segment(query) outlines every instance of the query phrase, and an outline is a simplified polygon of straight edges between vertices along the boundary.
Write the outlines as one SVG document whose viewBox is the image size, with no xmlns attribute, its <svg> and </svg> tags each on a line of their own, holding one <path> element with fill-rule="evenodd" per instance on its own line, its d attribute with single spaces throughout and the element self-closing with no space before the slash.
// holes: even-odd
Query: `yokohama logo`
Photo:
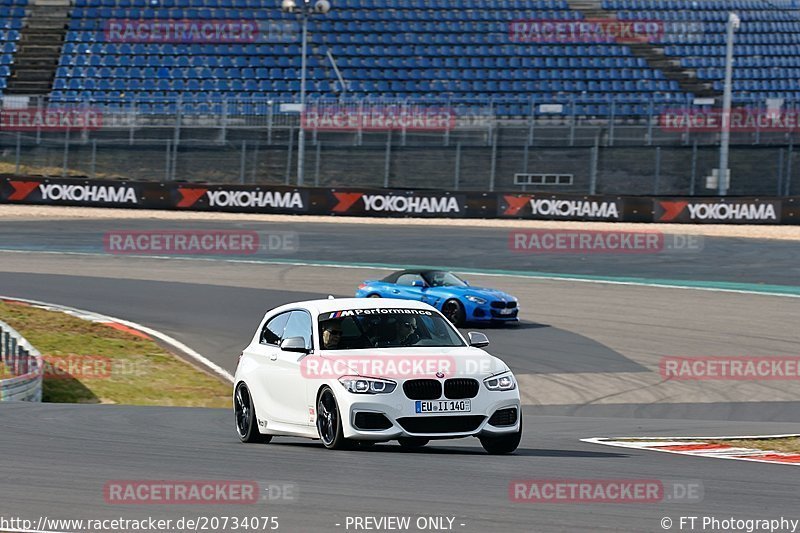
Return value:
<svg viewBox="0 0 800 533">
<path fill-rule="evenodd" d="M 354 204 L 360 200 L 363 201 L 365 211 L 425 214 L 454 213 L 461 213 L 457 198 L 452 196 L 428 197 L 414 197 L 395 195 L 380 195 L 360 193 L 343 193 L 335 192 L 334 195 L 339 203 L 333 208 L 334 212 L 343 213 L 349 211 Z"/>
<path fill-rule="evenodd" d="M 545 198 L 537 198 L 529 196 L 504 195 L 503 199 L 506 205 L 501 215 L 508 216 L 524 216 L 526 207 L 530 209 L 530 216 L 557 218 L 587 218 L 619 220 L 620 216 L 618 203 L 610 200 L 567 199 Z"/>
<path fill-rule="evenodd" d="M 61 201 L 82 202 L 122 203 L 139 203 L 134 188 L 129 186 L 81 185 L 49 184 L 44 184 L 40 182 L 16 181 L 9 181 L 14 190 L 8 199 L 12 201 L 22 201 L 28 198 L 32 192 L 38 188 L 41 193 L 43 201 L 59 202 Z"/>
<path fill-rule="evenodd" d="M 692 220 L 706 220 L 710 219 L 717 220 L 777 220 L 774 206 L 770 204 L 713 204 L 706 203 L 702 204 L 689 204 L 688 209 Z"/>
<path fill-rule="evenodd" d="M 778 221 L 778 216 L 775 205 L 771 203 L 692 203 L 685 201 L 662 201 L 658 203 L 664 212 L 658 220 L 663 222 L 682 219 L 687 212 L 690 221 L 724 221 L 728 220 L 739 221 Z"/>
<path fill-rule="evenodd" d="M 209 207 L 229 207 L 262 208 L 267 207 L 289 209 L 303 209 L 304 205 L 302 197 L 299 192 L 257 191 L 220 190 L 209 190 L 205 188 L 179 188 L 178 190 L 182 197 L 176 206 L 186 208 L 194 206 L 200 198 L 207 196 Z"/>
<path fill-rule="evenodd" d="M 531 199 L 530 204 L 533 215 L 538 215 L 558 217 L 612 218 L 616 219 L 620 218 L 617 206 L 615 202 L 602 201 L 566 200 L 536 199 Z"/>
</svg>

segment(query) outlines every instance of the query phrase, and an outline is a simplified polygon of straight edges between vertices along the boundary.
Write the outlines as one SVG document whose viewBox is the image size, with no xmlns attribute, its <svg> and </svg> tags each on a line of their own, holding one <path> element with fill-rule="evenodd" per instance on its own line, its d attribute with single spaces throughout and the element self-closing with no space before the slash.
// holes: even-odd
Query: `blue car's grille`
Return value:
<svg viewBox="0 0 800 533">
<path fill-rule="evenodd" d="M 491 303 L 491 307 L 500 309 L 507 308 L 514 308 L 518 305 L 516 301 L 511 301 L 507 302 L 503 301 L 492 301 Z"/>
</svg>

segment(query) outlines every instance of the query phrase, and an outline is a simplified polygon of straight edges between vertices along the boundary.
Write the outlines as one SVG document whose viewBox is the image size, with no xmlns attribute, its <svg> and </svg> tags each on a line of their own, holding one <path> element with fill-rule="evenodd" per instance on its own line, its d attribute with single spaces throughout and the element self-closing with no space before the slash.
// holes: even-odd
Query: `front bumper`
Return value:
<svg viewBox="0 0 800 533">
<path fill-rule="evenodd" d="M 405 437 L 421 437 L 429 439 L 445 439 L 472 436 L 497 436 L 518 432 L 521 421 L 521 408 L 518 390 L 499 392 L 486 390 L 482 385 L 477 397 L 471 398 L 471 412 L 439 414 L 432 413 L 420 414 L 415 412 L 415 401 L 406 397 L 400 385 L 392 394 L 370 395 L 355 394 L 344 391 L 337 391 L 337 398 L 342 416 L 344 438 L 377 441 L 387 441 Z M 516 421 L 511 425 L 494 425 L 489 423 L 491 418 L 498 410 L 516 408 Z M 380 420 L 380 414 L 384 419 L 385 429 L 364 429 L 364 420 L 370 421 L 370 427 L 378 426 L 371 423 Z"/>
<path fill-rule="evenodd" d="M 467 309 L 467 320 L 473 322 L 514 322 L 519 320 L 519 307 L 509 308 L 496 308 L 492 307 L 488 304 L 483 305 L 475 305 Z"/>
</svg>

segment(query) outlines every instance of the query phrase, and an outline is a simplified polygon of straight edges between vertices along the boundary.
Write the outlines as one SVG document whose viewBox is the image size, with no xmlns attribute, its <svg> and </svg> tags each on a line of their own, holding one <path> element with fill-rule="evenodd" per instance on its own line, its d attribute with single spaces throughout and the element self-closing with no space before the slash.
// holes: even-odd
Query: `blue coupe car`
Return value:
<svg viewBox="0 0 800 533">
<path fill-rule="evenodd" d="M 381 280 L 367 280 L 360 284 L 356 292 L 356 297 L 378 297 L 415 300 L 425 302 L 441 311 L 453 324 L 459 326 L 468 322 L 518 322 L 519 307 L 517 298 L 499 290 L 470 286 L 469 283 L 450 272 L 438 270 L 403 270 L 391 274 Z"/>
</svg>

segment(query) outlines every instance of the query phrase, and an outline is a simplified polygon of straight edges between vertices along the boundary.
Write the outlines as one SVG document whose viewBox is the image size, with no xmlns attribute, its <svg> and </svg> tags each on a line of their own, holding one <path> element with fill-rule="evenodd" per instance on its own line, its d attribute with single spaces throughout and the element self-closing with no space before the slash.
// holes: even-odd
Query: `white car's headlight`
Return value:
<svg viewBox="0 0 800 533">
<path fill-rule="evenodd" d="M 515 389 L 517 385 L 513 375 L 510 371 L 484 379 L 484 383 L 487 388 L 492 391 L 506 391 Z"/>
<path fill-rule="evenodd" d="M 465 298 L 469 301 L 478 305 L 483 305 L 487 303 L 487 300 L 484 299 L 476 296 L 470 295 L 466 295 Z"/>
<path fill-rule="evenodd" d="M 339 381 L 345 389 L 352 393 L 361 394 L 387 394 L 393 392 L 397 386 L 395 382 L 387 379 L 353 376 L 344 376 L 339 378 Z"/>
</svg>

